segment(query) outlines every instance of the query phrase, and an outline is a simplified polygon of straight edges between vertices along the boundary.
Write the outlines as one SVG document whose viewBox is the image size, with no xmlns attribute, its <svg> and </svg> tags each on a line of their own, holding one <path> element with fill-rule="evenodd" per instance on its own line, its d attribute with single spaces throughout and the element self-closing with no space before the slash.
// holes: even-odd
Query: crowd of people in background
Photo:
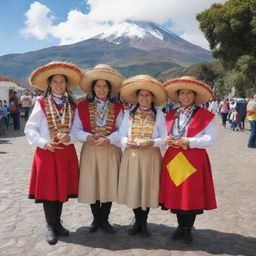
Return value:
<svg viewBox="0 0 256 256">
<path fill-rule="evenodd" d="M 245 121 L 247 117 L 250 126 L 248 128 L 251 133 L 248 143 L 248 147 L 256 147 L 254 142 L 256 137 L 256 132 L 255 123 L 256 119 L 254 111 L 253 111 L 256 106 L 256 93 L 251 99 L 239 98 L 224 98 L 223 100 L 217 99 L 213 99 L 202 105 L 206 108 L 211 112 L 217 114 L 221 117 L 222 126 L 225 128 L 229 128 L 233 131 L 245 131 Z M 41 92 L 33 93 L 26 91 L 24 93 L 20 98 L 17 93 L 14 91 L 10 98 L 8 103 L 6 100 L 0 100 L 0 135 L 4 135 L 11 125 L 15 131 L 20 129 L 20 118 L 24 118 L 25 121 L 27 121 L 34 105 L 37 97 L 40 97 Z M 168 113 L 172 109 L 176 108 L 177 104 L 169 100 L 168 100 L 162 105 L 162 109 L 164 113 Z M 124 105 L 124 109 L 128 109 L 130 107 L 128 105 Z M 251 108 L 251 111 L 247 109 L 250 104 Z"/>
<path fill-rule="evenodd" d="M 15 90 L 11 95 L 9 99 L 9 101 L 5 100 L 0 100 L 0 135 L 5 135 L 10 128 L 11 126 L 15 130 L 20 130 L 20 120 L 22 117 L 26 121 L 28 120 L 29 116 L 34 105 L 37 97 L 41 95 L 41 93 L 40 92 L 34 93 L 28 92 L 30 91 L 25 91 L 23 95 L 19 96 L 17 92 Z"/>
<path fill-rule="evenodd" d="M 251 99 L 239 98 L 229 98 L 231 99 L 226 98 L 221 101 L 219 100 L 213 100 L 209 101 L 205 107 L 207 107 L 209 111 L 220 115 L 223 128 L 229 128 L 233 131 L 241 131 L 241 132 L 245 130 L 245 121 L 247 117 L 250 127 L 249 125 L 250 134 L 248 142 L 248 148 L 256 148 L 256 143 L 255 145 L 256 137 L 256 95 L 255 93 Z"/>
</svg>

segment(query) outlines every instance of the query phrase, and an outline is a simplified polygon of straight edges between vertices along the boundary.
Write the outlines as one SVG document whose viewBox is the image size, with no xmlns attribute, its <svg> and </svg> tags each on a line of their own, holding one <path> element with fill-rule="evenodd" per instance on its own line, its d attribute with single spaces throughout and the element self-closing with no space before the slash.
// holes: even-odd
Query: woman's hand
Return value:
<svg viewBox="0 0 256 256">
<path fill-rule="evenodd" d="M 52 152 L 56 152 L 54 151 L 56 150 L 64 149 L 64 147 L 61 147 L 57 145 L 60 144 L 55 142 L 55 141 L 52 141 L 45 143 L 44 148 L 46 150 L 48 150 Z"/>
<path fill-rule="evenodd" d="M 128 148 L 134 149 L 138 149 L 139 147 L 136 143 L 130 140 L 127 140 L 126 144 Z"/>
<path fill-rule="evenodd" d="M 189 148 L 189 139 L 185 138 L 181 138 L 183 139 L 179 139 L 178 142 L 179 147 L 180 147 L 185 150 Z"/>
<path fill-rule="evenodd" d="M 140 148 L 145 149 L 147 149 L 153 147 L 154 143 L 154 141 L 152 140 L 148 140 L 150 141 L 144 142 L 141 146 L 140 144 Z"/>
<path fill-rule="evenodd" d="M 87 142 L 91 144 L 95 145 L 96 141 L 96 138 L 92 135 L 88 135 L 86 139 L 86 143 Z"/>
<path fill-rule="evenodd" d="M 95 144 L 96 146 L 100 146 L 109 145 L 110 144 L 110 140 L 106 137 L 100 137 L 96 139 Z"/>
<path fill-rule="evenodd" d="M 168 146 L 171 146 L 175 148 L 178 148 L 180 146 L 178 144 L 179 140 L 172 138 L 174 137 L 168 136 L 165 138 L 165 140 Z"/>
<path fill-rule="evenodd" d="M 66 143 L 70 142 L 70 136 L 68 134 L 62 133 L 58 133 L 57 136 L 58 142 L 61 143 Z"/>
<path fill-rule="evenodd" d="M 168 146 L 171 146 L 175 148 L 181 148 L 185 150 L 189 148 L 189 139 L 185 138 L 177 139 L 175 139 L 169 136 L 166 137 L 166 144 L 167 142 Z"/>
</svg>

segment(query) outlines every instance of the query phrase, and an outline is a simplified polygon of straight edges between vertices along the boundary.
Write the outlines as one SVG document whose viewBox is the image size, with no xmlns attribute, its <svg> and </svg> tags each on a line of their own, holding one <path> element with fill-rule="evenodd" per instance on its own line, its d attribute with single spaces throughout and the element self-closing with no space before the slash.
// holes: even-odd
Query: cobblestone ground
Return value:
<svg viewBox="0 0 256 256">
<path fill-rule="evenodd" d="M 30 171 L 34 149 L 26 142 L 23 131 L 15 132 L 10 130 L 7 135 L 0 137 L 0 243 L 0 256 L 57 256 L 67 255 L 71 256 L 94 255 L 100 256 L 116 255 L 129 256 L 133 255 L 138 256 L 149 255 L 153 256 L 182 255 L 237 255 L 256 256 L 256 223 L 255 219 L 256 213 L 256 149 L 248 149 L 246 145 L 250 131 L 236 132 L 220 127 L 220 118 L 216 118 L 216 125 L 219 136 L 217 143 L 208 150 L 212 163 L 218 206 L 217 210 L 210 211 L 198 217 L 195 224 L 194 241 L 191 245 L 185 245 L 180 241 L 175 242 L 169 239 L 176 225 L 176 218 L 167 211 L 163 211 L 159 209 L 151 210 L 149 217 L 149 228 L 152 234 L 150 238 L 146 239 L 139 236 L 129 236 L 127 232 L 133 217 L 131 210 L 123 206 L 113 204 L 110 220 L 118 231 L 115 235 L 109 235 L 99 231 L 92 234 L 88 233 L 88 227 L 91 222 L 91 214 L 88 205 L 80 204 L 74 198 L 64 205 L 63 220 L 67 228 L 71 229 L 71 236 L 61 239 L 56 245 L 50 246 L 45 240 L 46 229 L 42 206 L 34 204 L 33 200 L 27 199 Z M 79 154 L 81 145 L 77 143 L 76 147 Z"/>
</svg>

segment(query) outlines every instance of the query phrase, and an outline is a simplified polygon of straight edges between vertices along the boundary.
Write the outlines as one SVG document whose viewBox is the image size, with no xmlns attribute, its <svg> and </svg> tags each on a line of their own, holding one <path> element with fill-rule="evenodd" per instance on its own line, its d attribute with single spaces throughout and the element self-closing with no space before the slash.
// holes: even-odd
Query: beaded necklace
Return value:
<svg viewBox="0 0 256 256">
<path fill-rule="evenodd" d="M 188 108 L 186 108 L 182 107 L 177 110 L 175 114 L 175 123 L 178 135 L 174 137 L 177 137 L 177 139 L 181 138 L 184 134 L 186 128 L 191 119 L 195 109 L 197 108 L 195 107 L 197 106 L 193 105 Z M 186 118 L 180 127 L 180 115 L 181 113 L 185 114 Z"/>
<path fill-rule="evenodd" d="M 58 133 L 69 133 L 72 124 L 73 114 L 70 103 L 68 101 L 64 100 L 63 99 L 62 105 L 60 111 L 58 110 L 51 94 L 48 97 L 44 99 L 44 103 L 46 112 L 46 117 L 50 136 L 52 139 L 57 136 Z"/>
<path fill-rule="evenodd" d="M 112 128 L 114 124 L 115 116 L 114 103 L 112 103 L 108 102 L 108 106 L 106 111 L 105 109 L 105 115 L 106 121 L 105 125 L 98 125 L 98 116 L 99 118 L 97 111 L 97 103 L 95 102 L 89 102 L 89 107 L 88 105 L 89 111 L 89 116 L 92 133 L 98 136 L 107 136 L 111 134 Z"/>
<path fill-rule="evenodd" d="M 153 129 L 155 124 L 155 116 L 152 110 L 151 109 L 145 110 L 138 108 L 136 112 L 132 118 L 131 133 L 131 140 L 133 141 L 137 139 L 142 140 L 147 140 L 152 138 Z"/>
<path fill-rule="evenodd" d="M 97 107 L 96 109 L 97 121 L 97 125 L 102 126 L 104 125 L 104 121 L 106 120 L 108 114 L 109 106 L 109 102 L 108 100 L 105 102 L 101 100 L 96 100 Z"/>
</svg>

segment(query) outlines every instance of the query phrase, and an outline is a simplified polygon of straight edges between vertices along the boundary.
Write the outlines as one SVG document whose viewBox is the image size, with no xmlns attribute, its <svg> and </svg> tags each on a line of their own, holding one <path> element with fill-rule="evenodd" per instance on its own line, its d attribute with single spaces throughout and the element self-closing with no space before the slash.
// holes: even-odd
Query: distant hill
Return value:
<svg viewBox="0 0 256 256">
<path fill-rule="evenodd" d="M 192 44 L 179 37 L 173 33 L 152 22 L 135 21 L 127 20 L 110 28 L 97 36 L 74 44 L 61 46 L 56 46 L 22 54 L 12 54 L 0 56 L 0 75 L 14 79 L 26 85 L 29 74 L 36 68 L 52 61 L 67 61 L 76 64 L 83 69 L 90 68 L 100 63 L 107 63 L 121 72 L 126 77 L 138 74 L 146 73 L 155 76 L 166 70 L 175 70 L 189 66 L 194 63 L 212 60 L 210 52 L 198 46 Z"/>
</svg>

